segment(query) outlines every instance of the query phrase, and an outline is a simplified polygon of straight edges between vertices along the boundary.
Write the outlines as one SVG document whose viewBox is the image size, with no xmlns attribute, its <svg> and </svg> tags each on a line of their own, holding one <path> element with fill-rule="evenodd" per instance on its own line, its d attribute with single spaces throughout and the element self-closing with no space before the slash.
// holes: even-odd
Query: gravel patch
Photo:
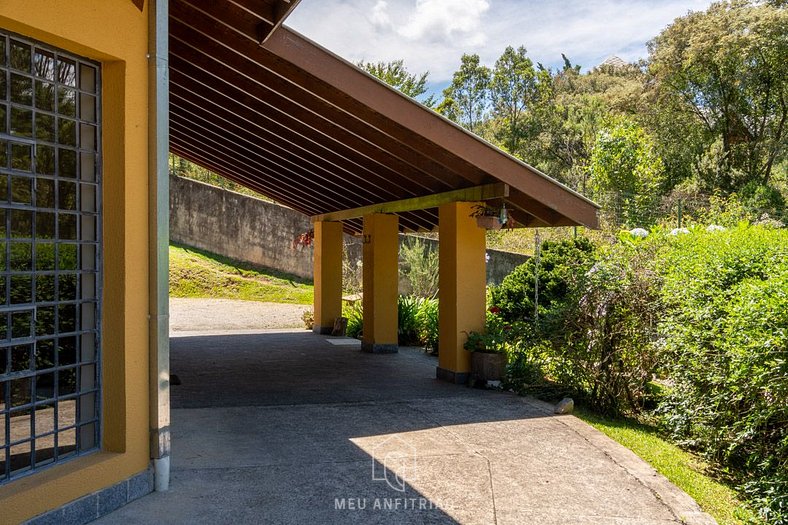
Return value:
<svg viewBox="0 0 788 525">
<path fill-rule="evenodd" d="M 170 332 L 184 332 L 218 330 L 244 330 L 290 328 L 305 328 L 301 316 L 310 306 L 287 304 L 221 299 L 171 298 L 169 303 L 170 309 Z"/>
</svg>

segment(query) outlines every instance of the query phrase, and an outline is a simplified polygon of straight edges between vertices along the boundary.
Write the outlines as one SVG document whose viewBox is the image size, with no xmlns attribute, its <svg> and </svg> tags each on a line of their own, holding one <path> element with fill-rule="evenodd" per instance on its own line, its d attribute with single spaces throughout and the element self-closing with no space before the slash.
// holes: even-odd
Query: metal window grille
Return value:
<svg viewBox="0 0 788 525">
<path fill-rule="evenodd" d="M 100 442 L 100 323 L 101 300 L 100 76 L 100 65 L 0 29 L 0 271 L 0 483 L 97 449 Z"/>
</svg>

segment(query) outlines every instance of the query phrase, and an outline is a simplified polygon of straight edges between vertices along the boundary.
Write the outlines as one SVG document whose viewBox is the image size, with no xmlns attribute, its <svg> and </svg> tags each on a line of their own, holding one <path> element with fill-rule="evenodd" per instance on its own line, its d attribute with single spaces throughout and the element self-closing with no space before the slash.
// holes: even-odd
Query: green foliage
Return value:
<svg viewBox="0 0 788 525">
<path fill-rule="evenodd" d="M 342 271 L 342 285 L 343 293 L 348 295 L 360 294 L 363 289 L 363 262 L 361 257 L 352 257 L 351 250 L 360 248 L 358 244 L 354 246 L 344 241 L 343 246 Z"/>
<path fill-rule="evenodd" d="M 728 192 L 733 191 L 750 181 L 768 183 L 775 163 L 785 157 L 785 124 L 788 117 L 788 77 L 784 64 L 788 56 L 788 10 L 766 3 L 743 0 L 715 2 L 704 12 L 692 12 L 676 20 L 650 43 L 650 72 L 656 80 L 660 95 L 668 107 L 693 117 L 684 124 L 700 127 L 703 135 L 691 134 L 701 140 L 705 156 L 712 158 L 705 172 L 699 174 L 713 187 Z"/>
<path fill-rule="evenodd" d="M 595 248 L 589 240 L 583 237 L 555 242 L 549 241 L 542 242 L 539 263 L 539 311 L 541 316 L 552 309 L 560 306 L 566 299 L 570 291 L 570 284 L 576 275 L 581 274 L 588 270 L 593 263 L 592 259 Z M 534 301 L 535 297 L 535 274 L 538 261 L 533 257 L 518 267 L 502 281 L 500 286 L 492 288 L 491 304 L 500 309 L 502 318 L 509 322 L 514 322 L 533 319 L 535 311 Z"/>
<path fill-rule="evenodd" d="M 312 304 L 314 292 L 312 284 L 302 279 L 269 269 L 260 268 L 196 249 L 178 246 L 170 246 L 169 257 L 170 263 L 169 274 L 170 278 L 169 289 L 171 297 L 193 297 L 220 298 L 300 304 Z"/>
<path fill-rule="evenodd" d="M 602 413 L 638 412 L 643 409 L 649 396 L 649 385 L 661 361 L 661 348 L 656 339 L 656 330 L 661 310 L 658 293 L 660 281 L 653 268 L 655 247 L 652 243 L 634 241 L 615 245 L 599 253 L 593 267 L 585 273 L 573 273 L 567 300 L 548 313 L 539 329 L 543 331 L 553 357 L 553 367 L 547 372 L 560 383 L 570 387 Z"/>
<path fill-rule="evenodd" d="M 772 186 L 755 181 L 751 181 L 742 187 L 739 194 L 743 206 L 752 220 L 757 220 L 766 215 L 774 219 L 780 220 L 788 217 L 786 214 L 786 201 L 781 192 Z"/>
<path fill-rule="evenodd" d="M 602 205 L 614 225 L 622 224 L 631 227 L 650 226 L 653 222 L 663 177 L 664 167 L 655 149 L 654 143 L 641 127 L 627 119 L 618 119 L 598 133 L 589 164 L 591 195 Z"/>
<path fill-rule="evenodd" d="M 491 99 L 493 110 L 499 121 L 495 134 L 496 139 L 510 152 L 519 152 L 521 141 L 525 139 L 527 135 L 525 114 L 527 109 L 536 102 L 538 95 L 537 76 L 532 62 L 527 56 L 525 47 L 520 47 L 516 50 L 509 45 L 497 61 L 493 70 L 490 85 Z"/>
<path fill-rule="evenodd" d="M 464 344 L 464 349 L 475 352 L 492 353 L 507 353 L 509 346 L 515 339 L 512 325 L 506 321 L 501 315 L 501 309 L 493 305 L 486 314 L 485 328 L 482 332 L 472 331 L 467 334 L 467 338 Z"/>
<path fill-rule="evenodd" d="M 413 296 L 399 296 L 398 301 L 398 344 L 402 346 L 411 346 L 420 345 L 437 352 L 438 344 L 438 300 Z M 349 337 L 360 338 L 363 333 L 363 305 L 360 300 L 343 307 L 343 316 L 349 319 L 346 333 Z"/>
<path fill-rule="evenodd" d="M 439 348 L 439 304 L 437 299 L 424 298 L 421 302 L 419 309 L 417 313 L 417 318 L 420 343 L 428 350 L 437 353 Z"/>
<path fill-rule="evenodd" d="M 348 320 L 346 331 L 346 336 L 354 338 L 360 338 L 363 333 L 363 308 L 361 300 L 352 303 L 344 305 L 342 311 L 342 316 L 347 318 Z"/>
<path fill-rule="evenodd" d="M 513 339 L 500 342 L 509 354 L 509 386 L 519 392 L 557 392 L 562 386 L 603 414 L 636 413 L 655 407 L 663 426 L 674 440 L 702 454 L 741 489 L 763 520 L 775 524 L 788 523 L 788 328 L 788 229 L 748 225 L 740 220 L 748 214 L 738 198 L 712 198 L 710 208 L 716 223 L 728 225 L 728 229 L 707 231 L 706 225 L 691 225 L 688 233 L 672 235 L 657 227 L 644 239 L 622 234 L 616 243 L 580 251 L 567 242 L 555 244 L 563 249 L 543 247 L 543 259 L 554 263 L 540 271 L 540 281 L 554 284 L 540 311 L 538 323 L 530 318 L 534 260 L 520 267 L 491 295 L 503 314 L 517 313 Z M 500 337 L 500 332 L 489 331 L 468 343 L 475 346 L 483 337 Z"/>
<path fill-rule="evenodd" d="M 675 438 L 695 448 L 745 482 L 744 486 L 751 498 L 758 503 L 761 514 L 771 523 L 788 523 L 788 409 L 788 231 L 742 226 L 726 232 L 695 232 L 690 236 L 678 236 L 666 250 L 663 260 L 665 279 L 662 295 L 669 307 L 661 327 L 667 354 L 668 374 L 673 385 L 662 408 L 665 425 Z"/>
<path fill-rule="evenodd" d="M 398 344 L 402 346 L 411 346 L 419 343 L 419 320 L 418 315 L 421 299 L 413 296 L 401 296 L 398 297 Z"/>
<path fill-rule="evenodd" d="M 489 68 L 480 64 L 480 55 L 473 55 L 463 54 L 460 67 L 454 74 L 450 85 L 443 91 L 444 99 L 438 106 L 437 110 L 448 118 L 459 123 L 472 132 L 479 134 L 489 108 L 489 90 L 491 74 Z"/>
<path fill-rule="evenodd" d="M 438 251 L 432 248 L 423 240 L 417 237 L 409 237 L 400 250 L 401 265 L 400 271 L 410 284 L 411 294 L 418 297 L 433 298 L 437 296 L 439 275 L 439 260 Z"/>
<path fill-rule="evenodd" d="M 410 73 L 404 65 L 404 59 L 387 62 L 375 62 L 375 63 L 360 61 L 358 66 L 387 84 L 395 88 L 404 94 L 412 98 L 416 99 L 427 92 L 427 81 L 429 73 L 425 72 L 420 75 Z M 433 107 L 435 103 L 434 97 L 430 96 L 420 101 L 420 102 L 428 107 Z"/>
<path fill-rule="evenodd" d="M 783 1 L 731 0 L 712 4 L 706 11 L 693 12 L 679 18 L 649 43 L 650 59 L 636 64 L 605 64 L 584 70 L 564 56 L 564 67 L 553 70 L 532 63 L 524 48 L 507 47 L 490 72 L 477 55 L 465 55 L 437 110 L 468 129 L 582 193 L 593 193 L 616 225 L 651 225 L 675 209 L 674 187 L 690 182 L 704 197 L 692 203 L 693 211 L 703 208 L 711 194 L 726 197 L 737 191 L 751 215 L 758 210 L 778 219 L 788 191 L 786 132 L 788 125 L 788 12 Z"/>
</svg>

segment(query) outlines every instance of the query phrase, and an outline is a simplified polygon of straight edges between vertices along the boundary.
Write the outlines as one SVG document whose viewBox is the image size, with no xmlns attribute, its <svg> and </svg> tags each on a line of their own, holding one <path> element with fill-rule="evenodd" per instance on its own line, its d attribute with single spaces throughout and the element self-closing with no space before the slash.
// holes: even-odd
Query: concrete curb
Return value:
<svg viewBox="0 0 788 525">
<path fill-rule="evenodd" d="M 602 452 L 621 468 L 654 494 L 680 522 L 689 525 L 717 525 L 716 520 L 701 509 L 695 500 L 671 482 L 642 459 L 630 450 L 576 417 L 571 415 L 562 415 L 558 416 L 553 414 L 554 405 L 532 398 L 526 398 L 528 402 L 551 417 L 555 418 Z"/>
</svg>

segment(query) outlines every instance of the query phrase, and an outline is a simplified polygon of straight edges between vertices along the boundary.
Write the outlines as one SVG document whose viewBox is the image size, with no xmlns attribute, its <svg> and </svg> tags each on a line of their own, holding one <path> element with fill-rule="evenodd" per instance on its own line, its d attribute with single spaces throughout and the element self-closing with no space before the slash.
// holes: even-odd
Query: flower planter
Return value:
<svg viewBox="0 0 788 525">
<path fill-rule="evenodd" d="M 477 225 L 481 228 L 492 230 L 499 230 L 502 228 L 502 224 L 497 216 L 489 216 L 485 215 L 476 217 Z"/>
<path fill-rule="evenodd" d="M 472 384 L 479 383 L 486 384 L 487 381 L 500 381 L 504 378 L 506 365 L 506 354 L 502 353 L 494 353 L 475 351 L 471 353 L 471 380 Z"/>
</svg>

